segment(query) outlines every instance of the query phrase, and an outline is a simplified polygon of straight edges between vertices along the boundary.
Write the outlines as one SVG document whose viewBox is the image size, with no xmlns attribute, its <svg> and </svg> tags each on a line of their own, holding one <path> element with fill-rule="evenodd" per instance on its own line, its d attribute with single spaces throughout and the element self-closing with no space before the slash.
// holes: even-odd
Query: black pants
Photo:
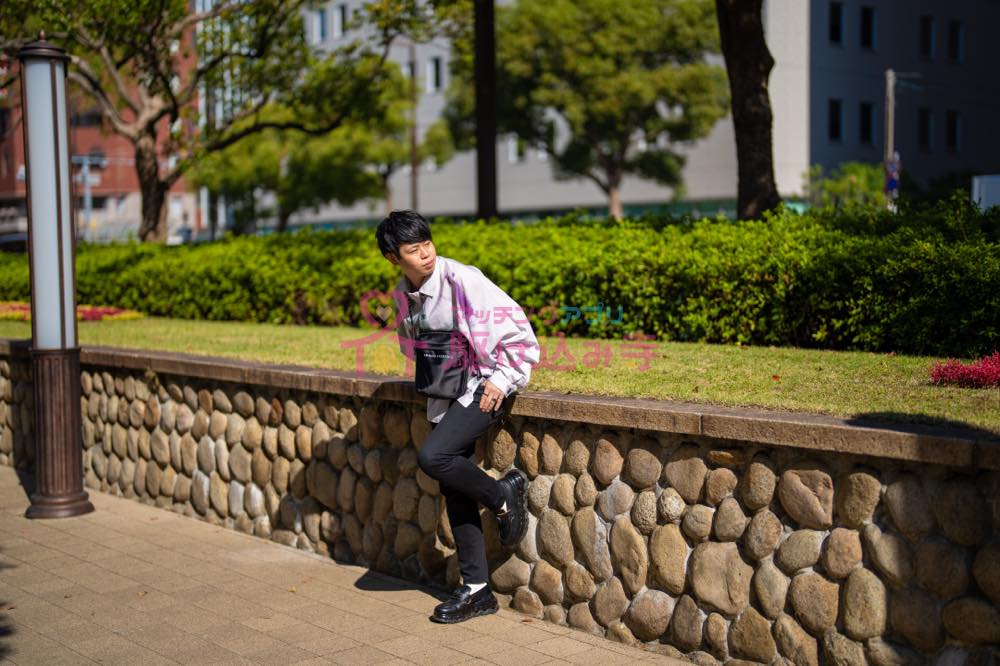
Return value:
<svg viewBox="0 0 1000 666">
<path fill-rule="evenodd" d="M 502 505 L 503 497 L 498 483 L 473 462 L 476 439 L 501 417 L 502 408 L 489 412 L 482 411 L 479 405 L 485 387 L 481 384 L 476 390 L 469 407 L 463 407 L 456 399 L 452 401 L 448 410 L 424 441 L 418 456 L 419 467 L 427 474 L 438 481 L 445 500 L 447 513 L 454 537 L 461 571 L 464 583 L 486 583 L 488 579 L 488 568 L 481 522 L 477 503 L 495 511 Z"/>
</svg>

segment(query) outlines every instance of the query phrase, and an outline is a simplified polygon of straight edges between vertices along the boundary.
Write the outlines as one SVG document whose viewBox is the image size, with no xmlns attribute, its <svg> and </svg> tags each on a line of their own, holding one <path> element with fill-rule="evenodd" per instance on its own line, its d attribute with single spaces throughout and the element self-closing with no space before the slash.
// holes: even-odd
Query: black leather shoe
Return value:
<svg viewBox="0 0 1000 666">
<path fill-rule="evenodd" d="M 440 623 L 458 623 L 474 617 L 496 613 L 499 609 L 499 605 L 488 585 L 473 594 L 468 586 L 462 585 L 455 590 L 450 599 L 435 607 L 431 620 Z"/>
<path fill-rule="evenodd" d="M 502 545 L 509 548 L 514 546 L 522 540 L 526 532 L 528 524 L 527 493 L 528 484 L 525 475 L 520 470 L 514 469 L 498 481 L 508 510 L 496 513 L 499 537 Z"/>
</svg>

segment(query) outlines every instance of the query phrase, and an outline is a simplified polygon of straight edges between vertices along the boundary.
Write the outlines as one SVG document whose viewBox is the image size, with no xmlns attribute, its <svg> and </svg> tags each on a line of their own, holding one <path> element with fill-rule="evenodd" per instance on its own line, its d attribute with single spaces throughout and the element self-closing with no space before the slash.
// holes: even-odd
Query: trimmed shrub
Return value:
<svg viewBox="0 0 1000 666">
<path fill-rule="evenodd" d="M 800 216 L 786 211 L 752 222 L 658 217 L 623 220 L 590 220 L 574 215 L 532 223 L 478 222 L 432 224 L 438 253 L 479 267 L 531 314 L 536 333 L 616 338 L 641 331 L 660 339 L 852 349 L 966 357 L 988 354 L 1000 346 L 1000 209 L 981 213 L 961 198 L 929 206 L 905 208 L 895 215 L 878 209 L 818 210 Z M 379 255 L 372 230 L 320 232 L 306 230 L 292 234 L 233 238 L 210 244 L 170 247 L 137 244 L 78 247 L 78 300 L 133 309 L 155 316 L 323 325 L 362 325 L 359 298 L 369 290 L 391 291 L 399 271 Z M 29 294 L 26 257 L 0 256 L 0 300 L 26 300 Z M 570 320 L 567 307 L 581 308 L 581 317 Z M 588 324 L 599 307 L 606 315 Z"/>
</svg>

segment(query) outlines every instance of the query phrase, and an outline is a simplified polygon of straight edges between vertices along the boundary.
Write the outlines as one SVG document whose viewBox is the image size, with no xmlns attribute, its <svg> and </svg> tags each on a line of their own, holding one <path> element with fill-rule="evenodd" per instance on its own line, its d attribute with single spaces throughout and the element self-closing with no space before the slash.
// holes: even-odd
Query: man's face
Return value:
<svg viewBox="0 0 1000 666">
<path fill-rule="evenodd" d="M 434 271 L 436 259 L 436 251 L 432 240 L 428 240 L 418 243 L 409 243 L 400 245 L 397 262 L 391 254 L 389 258 L 391 262 L 400 266 L 407 277 L 415 284 L 419 284 Z"/>
</svg>

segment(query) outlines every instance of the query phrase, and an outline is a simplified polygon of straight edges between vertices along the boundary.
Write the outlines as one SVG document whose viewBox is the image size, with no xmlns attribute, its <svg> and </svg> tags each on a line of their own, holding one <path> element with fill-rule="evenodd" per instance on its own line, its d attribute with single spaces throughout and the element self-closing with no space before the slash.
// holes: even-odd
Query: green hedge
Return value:
<svg viewBox="0 0 1000 666">
<path fill-rule="evenodd" d="M 432 225 L 438 253 L 478 266 L 526 309 L 547 305 L 624 307 L 622 324 L 534 320 L 535 332 L 613 338 L 635 330 L 655 334 L 659 339 L 801 346 L 959 356 L 982 355 L 1000 347 L 1000 210 L 981 213 L 957 198 L 928 207 L 912 208 L 893 215 L 876 210 L 784 212 L 753 223 L 649 217 L 622 221 L 585 219 L 572 215 L 531 224 L 488 222 Z M 150 315 L 200 319 L 336 325 L 362 323 L 358 299 L 370 289 L 389 291 L 398 279 L 397 270 L 379 255 L 372 229 L 238 238 L 197 246 L 164 247 L 139 245 L 81 246 L 78 252 L 78 302 L 134 308 Z M 23 256 L 0 257 L 0 300 L 28 299 L 27 262 Z"/>
</svg>

